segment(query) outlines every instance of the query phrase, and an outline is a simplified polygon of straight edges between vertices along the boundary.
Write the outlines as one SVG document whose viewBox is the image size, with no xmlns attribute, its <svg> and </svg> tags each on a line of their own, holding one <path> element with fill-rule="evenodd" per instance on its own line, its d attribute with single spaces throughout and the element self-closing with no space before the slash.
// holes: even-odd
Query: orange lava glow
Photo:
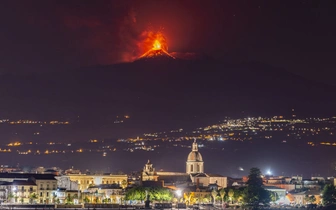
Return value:
<svg viewBox="0 0 336 210">
<path fill-rule="evenodd" d="M 146 38 L 144 39 L 143 43 L 140 44 L 142 50 L 142 54 L 139 58 L 144 57 L 152 56 L 154 54 L 153 53 L 157 55 L 160 54 L 164 54 L 170 57 L 175 58 L 166 51 L 168 51 L 168 47 L 167 44 L 166 39 L 162 33 L 160 32 L 156 32 L 148 31 L 143 34 Z"/>
<path fill-rule="evenodd" d="M 161 43 L 157 40 L 155 40 L 153 46 L 153 48 L 151 49 L 156 50 L 160 50 L 161 48 Z"/>
</svg>

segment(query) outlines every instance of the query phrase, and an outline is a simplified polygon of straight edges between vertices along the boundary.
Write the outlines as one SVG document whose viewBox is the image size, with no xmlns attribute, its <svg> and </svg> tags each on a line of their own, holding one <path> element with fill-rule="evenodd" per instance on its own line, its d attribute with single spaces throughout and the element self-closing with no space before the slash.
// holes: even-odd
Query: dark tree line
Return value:
<svg viewBox="0 0 336 210">
<path fill-rule="evenodd" d="M 323 190 L 322 195 L 322 199 L 323 205 L 327 205 L 334 204 L 336 203 L 336 190 L 334 185 L 328 184 L 330 185 L 326 185 Z"/>
</svg>

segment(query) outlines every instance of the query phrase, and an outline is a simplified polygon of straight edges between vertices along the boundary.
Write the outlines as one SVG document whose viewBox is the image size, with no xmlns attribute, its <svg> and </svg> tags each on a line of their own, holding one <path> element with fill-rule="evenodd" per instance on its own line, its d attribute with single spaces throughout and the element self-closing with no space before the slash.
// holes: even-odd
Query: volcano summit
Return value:
<svg viewBox="0 0 336 210">
<path fill-rule="evenodd" d="M 175 58 L 168 53 L 164 48 L 158 39 L 156 39 L 153 44 L 152 48 L 142 55 L 139 59 L 156 58 L 163 58 L 163 57 L 175 59 Z"/>
</svg>

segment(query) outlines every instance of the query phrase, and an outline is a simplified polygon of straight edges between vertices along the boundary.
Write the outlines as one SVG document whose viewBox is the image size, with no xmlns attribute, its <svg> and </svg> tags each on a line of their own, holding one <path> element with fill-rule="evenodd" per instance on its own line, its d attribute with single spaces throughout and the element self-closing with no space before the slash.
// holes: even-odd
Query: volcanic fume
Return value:
<svg viewBox="0 0 336 210">
<path fill-rule="evenodd" d="M 167 52 L 167 50 L 165 50 L 162 44 L 159 39 L 156 39 L 153 41 L 152 48 L 150 49 L 145 53 L 139 57 L 139 59 L 154 58 L 160 58 L 165 57 L 175 59 L 175 57 L 174 57 Z"/>
</svg>

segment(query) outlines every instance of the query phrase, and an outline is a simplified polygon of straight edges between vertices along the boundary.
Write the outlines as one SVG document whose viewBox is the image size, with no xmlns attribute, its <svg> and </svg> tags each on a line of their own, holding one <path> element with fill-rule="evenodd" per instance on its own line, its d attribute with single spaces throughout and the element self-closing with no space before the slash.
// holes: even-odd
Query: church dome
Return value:
<svg viewBox="0 0 336 210">
<path fill-rule="evenodd" d="M 201 155 L 200 152 L 196 151 L 191 151 L 188 156 L 187 162 L 192 161 L 202 162 L 203 160 Z"/>
<path fill-rule="evenodd" d="M 202 156 L 198 150 L 198 145 L 195 139 L 194 142 L 192 145 L 192 151 L 189 153 L 186 164 L 186 173 L 189 174 L 204 173 L 204 164 Z"/>
</svg>

